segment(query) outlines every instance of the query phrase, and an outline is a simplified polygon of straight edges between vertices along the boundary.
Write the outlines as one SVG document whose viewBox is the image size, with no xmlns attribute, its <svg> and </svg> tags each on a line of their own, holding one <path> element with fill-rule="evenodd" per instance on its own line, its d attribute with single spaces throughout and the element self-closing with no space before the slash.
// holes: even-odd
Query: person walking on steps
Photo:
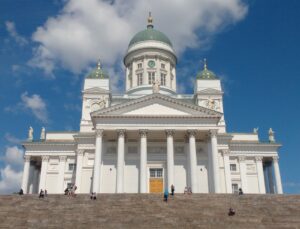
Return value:
<svg viewBox="0 0 300 229">
<path fill-rule="evenodd" d="M 171 188 L 171 195 L 174 196 L 175 187 L 172 183 Z"/>
<path fill-rule="evenodd" d="M 169 193 L 167 189 L 165 189 L 164 194 L 164 201 L 167 202 L 168 200 Z"/>
</svg>

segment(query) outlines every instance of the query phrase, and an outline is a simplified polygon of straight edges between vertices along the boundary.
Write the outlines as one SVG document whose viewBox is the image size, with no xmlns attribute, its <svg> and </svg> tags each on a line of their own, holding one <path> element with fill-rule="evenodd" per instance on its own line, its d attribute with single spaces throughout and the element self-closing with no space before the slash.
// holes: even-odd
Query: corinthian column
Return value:
<svg viewBox="0 0 300 229">
<path fill-rule="evenodd" d="M 125 130 L 117 130 L 118 132 L 118 150 L 117 169 L 117 193 L 123 193 L 124 191 L 123 187 L 124 185 L 124 166 L 125 162 L 124 158 L 125 150 Z"/>
<path fill-rule="evenodd" d="M 198 185 L 196 173 L 197 168 L 197 164 L 196 145 L 196 139 L 195 141 L 196 130 L 188 130 L 189 144 L 189 156 L 190 174 L 192 192 L 197 194 L 198 190 Z"/>
<path fill-rule="evenodd" d="M 96 129 L 96 134 L 95 153 L 94 165 L 93 176 L 93 192 L 94 192 L 98 193 L 100 190 L 100 174 L 101 168 L 102 150 L 102 143 L 103 131 L 102 129 L 98 129 L 97 131 Z"/>
<path fill-rule="evenodd" d="M 25 194 L 29 193 L 28 192 L 29 175 L 30 173 L 30 156 L 26 155 L 27 156 L 24 156 L 25 161 L 24 163 L 24 167 L 22 181 L 22 189 Z"/>
<path fill-rule="evenodd" d="M 147 130 L 140 130 L 140 168 L 140 193 L 146 193 L 147 191 L 147 171 Z"/>
<path fill-rule="evenodd" d="M 263 158 L 263 157 L 258 156 L 256 157 L 255 158 L 257 170 L 257 172 L 259 187 L 259 192 L 263 194 L 265 194 L 266 193 L 264 177 L 263 166 L 262 162 Z"/>
<path fill-rule="evenodd" d="M 247 183 L 247 175 L 246 160 L 245 156 L 240 156 L 238 157 L 239 161 L 240 171 L 240 175 L 242 187 L 244 193 L 247 193 L 248 192 Z"/>
<path fill-rule="evenodd" d="M 82 172 L 82 168 L 83 158 L 84 150 L 77 150 L 77 154 L 76 167 L 76 178 L 75 183 L 77 187 L 77 192 L 80 193 L 81 191 L 81 182 Z"/>
<path fill-rule="evenodd" d="M 172 184 L 174 185 L 174 147 L 173 138 L 174 130 L 166 130 L 167 140 L 167 169 L 168 181 L 167 185 L 169 191 Z"/>
<path fill-rule="evenodd" d="M 226 192 L 228 193 L 232 193 L 232 187 L 231 176 L 230 165 L 229 154 L 229 150 L 223 150 L 222 153 L 223 153 L 224 167 L 225 176 L 226 186 Z"/>
<path fill-rule="evenodd" d="M 41 189 L 45 190 L 46 186 L 46 179 L 48 166 L 49 156 L 42 156 L 41 172 L 40 175 L 39 192 Z"/>
<path fill-rule="evenodd" d="M 64 178 L 65 168 L 67 156 L 60 156 L 59 159 L 59 166 L 58 183 L 58 193 L 63 193 L 65 188 L 64 185 Z"/>
<path fill-rule="evenodd" d="M 210 159 L 212 176 L 213 180 L 214 192 L 216 193 L 220 193 L 220 176 L 219 171 L 218 154 L 217 143 L 217 139 L 216 134 L 217 136 L 217 130 L 210 130 L 210 151 L 211 156 Z"/>
<path fill-rule="evenodd" d="M 278 159 L 279 157 L 277 157 L 279 156 L 273 157 L 273 159 L 274 173 L 276 185 L 277 194 L 282 194 L 283 192 L 282 188 L 281 177 L 278 163 Z"/>
</svg>

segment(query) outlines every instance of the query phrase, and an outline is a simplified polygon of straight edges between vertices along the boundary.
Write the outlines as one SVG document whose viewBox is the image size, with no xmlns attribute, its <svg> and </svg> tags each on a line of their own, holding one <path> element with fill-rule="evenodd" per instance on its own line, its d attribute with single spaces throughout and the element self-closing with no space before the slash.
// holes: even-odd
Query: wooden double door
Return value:
<svg viewBox="0 0 300 229">
<path fill-rule="evenodd" d="M 149 181 L 150 193 L 163 193 L 164 182 L 163 181 L 163 168 L 150 168 L 150 176 Z"/>
</svg>

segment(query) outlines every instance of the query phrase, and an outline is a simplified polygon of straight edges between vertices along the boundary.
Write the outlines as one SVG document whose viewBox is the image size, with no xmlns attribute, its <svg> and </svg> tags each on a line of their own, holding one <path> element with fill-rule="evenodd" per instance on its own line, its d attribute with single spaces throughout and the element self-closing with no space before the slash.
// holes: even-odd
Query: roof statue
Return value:
<svg viewBox="0 0 300 229">
<path fill-rule="evenodd" d="M 271 127 L 268 132 L 269 136 L 269 142 L 275 142 L 275 138 L 274 135 L 275 133 L 272 129 Z"/>
<path fill-rule="evenodd" d="M 41 131 L 40 140 L 45 140 L 45 136 L 46 138 L 45 133 L 45 127 L 42 127 Z"/>
<path fill-rule="evenodd" d="M 33 139 L 33 129 L 30 125 L 28 132 L 28 141 L 32 141 Z"/>
<path fill-rule="evenodd" d="M 153 83 L 153 93 L 159 93 L 160 87 L 160 82 L 157 80 L 156 79 Z"/>
<path fill-rule="evenodd" d="M 254 128 L 253 131 L 254 134 L 258 134 L 258 132 L 259 128 L 257 127 L 258 128 Z"/>
</svg>

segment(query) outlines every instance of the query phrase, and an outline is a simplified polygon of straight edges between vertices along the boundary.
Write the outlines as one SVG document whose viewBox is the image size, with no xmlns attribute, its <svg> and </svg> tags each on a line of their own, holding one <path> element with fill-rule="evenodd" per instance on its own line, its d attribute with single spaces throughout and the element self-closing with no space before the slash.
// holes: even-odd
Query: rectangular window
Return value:
<svg viewBox="0 0 300 229">
<path fill-rule="evenodd" d="M 144 74 L 140 73 L 138 74 L 137 75 L 137 84 L 138 86 L 143 84 L 143 75 Z"/>
<path fill-rule="evenodd" d="M 151 168 L 150 171 L 150 177 L 153 178 L 162 178 L 163 176 L 163 169 L 161 168 Z"/>
<path fill-rule="evenodd" d="M 237 192 L 238 194 L 238 184 L 234 183 L 232 185 L 232 193 L 236 194 Z"/>
<path fill-rule="evenodd" d="M 162 69 L 165 69 L 165 64 L 162 63 L 161 66 Z"/>
<path fill-rule="evenodd" d="M 161 73 L 161 83 L 160 81 L 161 86 L 166 86 L 166 74 Z"/>
<path fill-rule="evenodd" d="M 142 67 L 142 63 L 138 63 L 138 69 L 141 69 Z"/>
<path fill-rule="evenodd" d="M 230 171 L 237 171 L 237 169 L 236 164 L 230 164 Z"/>
<path fill-rule="evenodd" d="M 76 164 L 74 163 L 69 163 L 69 171 L 74 171 L 76 168 Z"/>
<path fill-rule="evenodd" d="M 155 80 L 155 72 L 148 72 L 148 84 L 153 84 Z"/>
</svg>

